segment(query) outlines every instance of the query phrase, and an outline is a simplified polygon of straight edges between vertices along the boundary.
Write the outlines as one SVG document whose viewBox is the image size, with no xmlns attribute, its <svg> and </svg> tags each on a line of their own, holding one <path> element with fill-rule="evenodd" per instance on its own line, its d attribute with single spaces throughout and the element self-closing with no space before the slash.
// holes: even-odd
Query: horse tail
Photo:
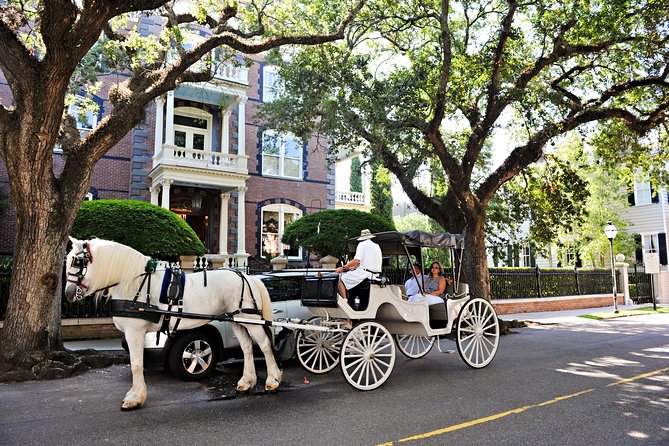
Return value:
<svg viewBox="0 0 669 446">
<path fill-rule="evenodd" d="M 269 294 L 263 282 L 259 278 L 252 276 L 246 276 L 250 279 L 255 283 L 256 288 L 260 294 L 261 304 L 261 315 L 264 320 L 273 320 L 273 315 L 271 301 Z"/>
</svg>

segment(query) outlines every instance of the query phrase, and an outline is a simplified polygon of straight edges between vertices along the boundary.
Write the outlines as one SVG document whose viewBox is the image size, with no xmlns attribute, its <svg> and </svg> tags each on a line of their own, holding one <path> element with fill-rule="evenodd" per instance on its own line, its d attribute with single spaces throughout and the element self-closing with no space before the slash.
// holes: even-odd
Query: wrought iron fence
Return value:
<svg viewBox="0 0 669 446">
<path fill-rule="evenodd" d="M 642 265 L 635 265 L 629 269 L 628 274 L 629 278 L 630 298 L 636 303 L 643 303 L 652 302 L 652 294 L 651 276 L 645 273 L 645 267 Z"/>
<path fill-rule="evenodd" d="M 612 282 L 610 270 L 566 268 L 544 269 L 536 268 L 490 268 L 491 298 L 496 299 L 531 298 L 538 298 L 552 296 L 560 296 L 594 294 L 602 294 L 612 292 Z"/>
</svg>

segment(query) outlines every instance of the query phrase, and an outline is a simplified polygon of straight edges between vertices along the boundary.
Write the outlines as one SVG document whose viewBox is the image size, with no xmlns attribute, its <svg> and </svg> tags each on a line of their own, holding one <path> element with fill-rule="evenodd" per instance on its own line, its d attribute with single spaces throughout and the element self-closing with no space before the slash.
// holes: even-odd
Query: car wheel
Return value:
<svg viewBox="0 0 669 446">
<path fill-rule="evenodd" d="M 215 372 L 216 365 L 220 356 L 218 349 L 218 345 L 212 335 L 205 332 L 200 331 L 187 333 L 177 337 L 170 349 L 168 361 L 170 370 L 175 376 L 187 381 L 193 381 L 207 378 Z"/>
</svg>

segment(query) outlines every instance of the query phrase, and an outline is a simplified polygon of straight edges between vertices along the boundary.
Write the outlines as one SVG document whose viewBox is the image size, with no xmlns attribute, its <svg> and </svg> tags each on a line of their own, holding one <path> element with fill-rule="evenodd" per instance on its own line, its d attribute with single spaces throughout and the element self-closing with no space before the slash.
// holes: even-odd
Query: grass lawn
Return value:
<svg viewBox="0 0 669 446">
<path fill-rule="evenodd" d="M 625 317 L 632 316 L 653 314 L 664 313 L 669 313 L 669 307 L 663 307 L 657 306 L 657 310 L 655 312 L 652 306 L 647 306 L 629 310 L 620 310 L 617 314 L 612 311 L 595 313 L 583 315 L 579 316 L 581 317 L 591 319 L 600 320 L 605 319 Z"/>
</svg>

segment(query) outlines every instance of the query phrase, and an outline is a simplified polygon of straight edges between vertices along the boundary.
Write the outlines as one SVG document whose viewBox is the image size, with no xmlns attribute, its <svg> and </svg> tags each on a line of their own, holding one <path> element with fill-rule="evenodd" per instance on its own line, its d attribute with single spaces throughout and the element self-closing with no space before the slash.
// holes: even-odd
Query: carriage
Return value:
<svg viewBox="0 0 669 446">
<path fill-rule="evenodd" d="M 382 274 L 350 290 L 346 300 L 338 294 L 338 274 L 305 275 L 302 290 L 302 303 L 314 316 L 308 321 L 273 321 L 269 294 L 259 278 L 228 269 L 205 271 L 187 275 L 177 274 L 168 267 L 159 267 L 157 261 L 129 247 L 110 241 L 96 239 L 85 241 L 71 239 L 72 247 L 67 259 L 67 284 L 64 292 L 70 302 L 109 289 L 114 325 L 125 334 L 133 376 L 132 385 L 122 403 L 121 410 L 132 410 L 143 406 L 147 393 L 143 372 L 144 335 L 149 332 L 172 333 L 201 326 L 212 320 L 229 321 L 244 353 L 244 372 L 237 385 L 237 391 L 244 392 L 255 386 L 257 379 L 253 360 L 252 339 L 262 349 L 267 366 L 266 391 L 278 389 L 282 374 L 272 350 L 270 326 L 297 330 L 296 349 L 298 359 L 305 369 L 315 374 L 326 373 L 339 365 L 347 381 L 359 390 L 375 390 L 388 379 L 394 367 L 397 349 L 410 358 L 424 357 L 443 338 L 454 340 L 461 357 L 469 367 L 483 368 L 493 360 L 499 344 L 499 323 L 493 307 L 486 300 L 469 296 L 467 285 L 460 280 L 461 262 L 464 246 L 463 235 L 431 234 L 418 231 L 375 233 L 374 242 L 380 245 L 383 255 L 401 257 L 422 264 L 423 248 L 450 249 L 453 286 L 443 304 L 429 305 L 425 302 L 412 303 L 405 300 L 400 286 L 391 284 Z M 349 241 L 349 250 L 354 251 L 357 239 Z M 201 356 L 192 353 L 194 367 Z"/>
<path fill-rule="evenodd" d="M 470 297 L 467 284 L 461 281 L 461 265 L 464 243 L 462 235 L 444 233 L 432 234 L 419 231 L 400 232 L 391 231 L 374 234 L 373 241 L 379 245 L 384 256 L 395 256 L 399 264 L 403 258 L 407 271 L 414 272 L 409 266 L 413 257 L 418 264 L 423 265 L 423 247 L 450 250 L 452 286 L 447 287 L 447 298 L 444 303 L 429 305 L 427 301 L 413 303 L 407 300 L 402 286 L 390 283 L 383 275 L 366 281 L 350 290 L 346 299 L 338 294 L 338 275 L 325 275 L 304 278 L 302 293 L 302 305 L 306 306 L 314 316 L 308 323 L 319 326 L 319 331 L 306 326 L 298 332 L 296 343 L 297 357 L 304 368 L 315 374 L 327 373 L 339 365 L 347 382 L 358 390 L 373 390 L 382 385 L 389 377 L 395 365 L 396 349 L 409 358 L 416 359 L 427 355 L 436 343 L 441 352 L 440 339 L 454 340 L 462 360 L 471 368 L 482 368 L 488 365 L 495 356 L 499 342 L 499 323 L 493 307 L 487 300 Z M 354 252 L 358 241 L 354 238 L 349 241 L 349 251 Z"/>
</svg>

